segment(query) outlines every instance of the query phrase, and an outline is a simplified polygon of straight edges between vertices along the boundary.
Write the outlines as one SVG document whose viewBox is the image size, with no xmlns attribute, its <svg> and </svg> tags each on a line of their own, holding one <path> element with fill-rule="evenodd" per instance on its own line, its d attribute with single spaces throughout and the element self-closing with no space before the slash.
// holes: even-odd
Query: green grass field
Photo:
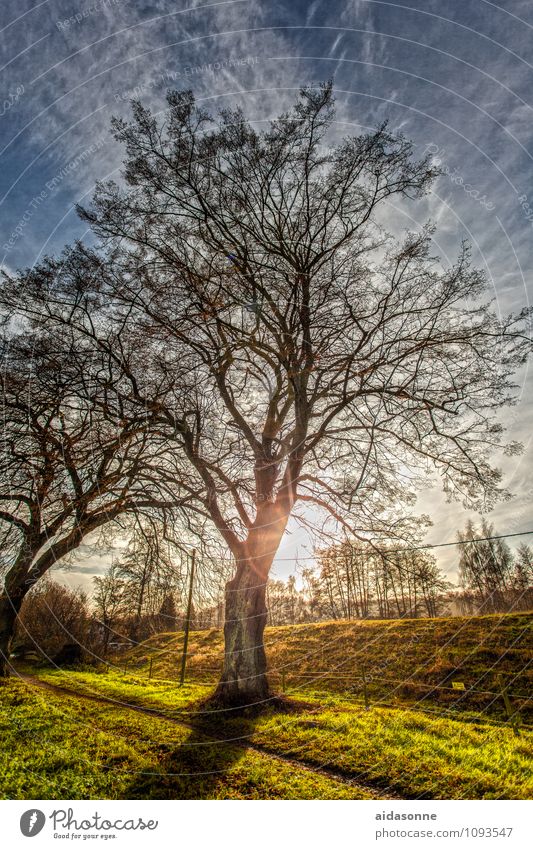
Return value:
<svg viewBox="0 0 533 849">
<path fill-rule="evenodd" d="M 504 719 L 507 714 L 501 693 L 504 685 L 508 686 L 513 708 L 524 721 L 533 725 L 533 632 L 533 615 L 529 613 L 432 619 L 344 622 L 334 622 L 267 628 L 265 641 L 272 686 L 279 691 L 284 683 L 290 693 L 305 698 L 308 693 L 336 693 L 363 699 L 362 675 L 364 671 L 369 699 L 381 703 L 410 705 L 418 701 L 424 708 L 463 713 L 468 712 Z M 155 636 L 129 652 L 120 662 L 126 661 L 128 672 L 147 676 L 151 659 L 154 677 L 175 680 L 179 673 L 182 634 L 168 633 Z M 222 665 L 223 647 L 221 630 L 192 632 L 189 645 L 188 676 L 191 681 L 216 682 Z M 453 683 L 465 685 L 465 691 L 453 690 Z"/>
<path fill-rule="evenodd" d="M 412 687 L 383 702 L 375 683 L 368 711 L 355 693 L 333 677 L 303 683 L 295 673 L 286 681 L 289 706 L 285 712 L 271 709 L 253 718 L 205 708 L 212 684 L 202 679 L 219 664 L 220 636 L 212 632 L 193 634 L 188 682 L 182 689 L 176 685 L 176 658 L 170 653 L 181 637 L 161 635 L 130 654 L 126 674 L 116 669 L 75 671 L 20 667 L 19 674 L 0 686 L 0 720 L 2 732 L 0 795 L 4 798 L 73 798 L 354 799 L 377 798 L 527 799 L 533 797 L 533 733 L 524 722 L 519 728 L 503 722 L 496 711 L 436 698 L 420 702 L 420 691 Z M 468 686 L 483 670 L 476 634 L 484 651 L 500 651 L 502 668 L 518 692 L 526 692 L 530 682 L 526 660 L 531 615 L 413 623 L 344 623 L 271 630 L 267 637 L 271 663 L 281 656 L 290 661 L 298 654 L 310 667 L 316 650 L 330 667 L 335 657 L 355 666 L 354 658 L 347 657 L 350 646 L 366 635 L 365 655 L 380 664 L 394 665 L 396 676 L 420 666 L 419 678 L 435 674 L 435 657 L 449 643 Z M 159 663 L 152 663 L 156 678 L 148 679 L 148 660 L 157 651 L 161 652 Z M 457 634 L 461 626 L 464 640 L 462 657 Z M 491 686 L 500 681 L 497 670 L 491 670 Z M 403 644 L 398 638 L 405 626 Z"/>
<path fill-rule="evenodd" d="M 147 716 L 116 705 L 99 704 L 74 697 L 62 696 L 13 680 L 1 690 L 2 706 L 1 796 L 6 799 L 65 798 L 117 799 L 121 798 L 196 799 L 241 799 L 372 798 L 370 794 L 311 771 L 296 769 L 290 764 L 268 758 L 260 753 L 211 741 L 208 735 L 154 716 Z"/>
</svg>

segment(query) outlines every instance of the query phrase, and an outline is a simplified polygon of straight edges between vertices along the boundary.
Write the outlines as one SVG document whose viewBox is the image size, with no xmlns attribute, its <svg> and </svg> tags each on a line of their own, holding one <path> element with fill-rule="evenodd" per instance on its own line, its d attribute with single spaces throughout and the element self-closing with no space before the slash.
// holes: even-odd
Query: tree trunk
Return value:
<svg viewBox="0 0 533 849">
<path fill-rule="evenodd" d="M 15 628 L 16 619 L 21 607 L 23 599 L 23 595 L 9 595 L 5 592 L 0 595 L 0 678 L 5 678 L 9 676 L 10 665 L 9 660 Z"/>
<path fill-rule="evenodd" d="M 266 591 L 267 572 L 256 570 L 251 562 L 247 562 L 238 567 L 236 577 L 227 583 L 225 592 L 226 614 L 224 629 L 225 645 L 225 653 L 223 673 L 214 697 L 216 701 L 232 707 L 259 704 L 269 698 L 270 694 L 266 673 L 266 657 L 263 640 L 264 630 L 267 620 Z"/>
<path fill-rule="evenodd" d="M 286 527 L 292 503 L 285 495 L 282 503 L 263 502 L 257 512 L 256 519 L 245 542 L 232 549 L 237 561 L 236 576 L 227 583 L 225 593 L 225 623 L 224 627 L 225 647 L 224 666 L 222 676 L 214 696 L 214 701 L 229 707 L 259 706 L 271 697 L 266 672 L 267 665 L 263 638 L 268 614 L 266 602 L 266 590 L 269 572 Z"/>
</svg>

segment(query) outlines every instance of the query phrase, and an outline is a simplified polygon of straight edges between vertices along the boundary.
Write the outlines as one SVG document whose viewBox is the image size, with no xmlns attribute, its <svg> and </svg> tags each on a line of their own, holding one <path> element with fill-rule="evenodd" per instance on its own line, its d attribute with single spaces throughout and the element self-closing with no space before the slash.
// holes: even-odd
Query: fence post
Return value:
<svg viewBox="0 0 533 849">
<path fill-rule="evenodd" d="M 192 554 L 190 576 L 189 591 L 186 618 L 184 625 L 184 639 L 180 677 L 180 686 L 184 685 L 188 645 L 192 605 L 193 586 L 196 555 L 196 549 L 193 549 Z"/>
<path fill-rule="evenodd" d="M 502 695 L 506 711 L 507 716 L 507 720 L 511 725 L 513 729 L 513 733 L 517 736 L 520 736 L 518 726 L 516 714 L 512 707 L 508 692 L 508 685 L 503 685 L 502 690 Z"/>
<path fill-rule="evenodd" d="M 149 671 L 149 679 L 153 678 L 152 677 L 153 665 L 153 657 L 150 658 Z"/>
<path fill-rule="evenodd" d="M 368 710 L 370 706 L 367 685 L 366 675 L 366 671 L 364 667 L 362 667 L 362 671 L 363 691 L 365 710 Z"/>
</svg>

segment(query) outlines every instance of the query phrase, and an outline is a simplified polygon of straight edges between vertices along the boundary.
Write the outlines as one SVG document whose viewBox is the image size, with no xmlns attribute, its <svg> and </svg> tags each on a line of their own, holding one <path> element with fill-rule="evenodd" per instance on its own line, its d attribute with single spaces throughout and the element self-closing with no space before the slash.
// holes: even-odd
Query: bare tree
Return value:
<svg viewBox="0 0 533 849">
<path fill-rule="evenodd" d="M 263 636 L 267 615 L 265 596 L 270 567 L 291 515 L 315 522 L 317 509 L 358 539 L 403 536 L 401 516 L 414 500 L 414 488 L 435 468 L 450 496 L 471 505 L 490 504 L 500 495 L 498 471 L 491 467 L 489 455 L 502 436 L 494 414 L 512 398 L 512 375 L 530 350 L 523 334 L 524 314 L 499 320 L 485 300 L 483 275 L 471 267 L 466 246 L 453 266 L 445 268 L 430 254 L 431 230 L 407 234 L 400 243 L 384 232 L 380 213 L 391 198 L 418 198 L 428 191 L 435 173 L 428 160 L 413 161 L 411 144 L 383 126 L 370 134 L 347 138 L 335 147 L 324 145 L 334 121 L 332 86 L 304 89 L 296 105 L 258 133 L 238 110 L 222 112 L 218 123 L 196 105 L 190 92 L 168 94 L 168 114 L 162 124 L 137 103 L 132 124 L 115 121 L 116 137 L 126 145 L 125 188 L 112 183 L 100 186 L 91 209 L 82 212 L 107 250 L 100 260 L 82 251 L 88 266 L 83 285 L 73 286 L 68 267 L 81 252 L 67 253 L 57 267 L 53 303 L 47 302 L 47 315 L 67 315 L 100 349 L 111 324 L 140 338 L 149 354 L 135 374 L 162 426 L 173 432 L 179 485 L 188 491 L 195 510 L 209 518 L 233 555 L 236 571 L 226 587 L 225 664 L 216 698 L 226 705 L 260 701 L 269 697 Z M 35 296 L 35 277 L 25 280 L 25 291 Z"/>
<path fill-rule="evenodd" d="M 526 543 L 522 543 L 518 548 L 515 558 L 511 581 L 512 587 L 515 597 L 514 604 L 517 609 L 529 610 L 533 610 L 533 551 Z"/>
<path fill-rule="evenodd" d="M 414 570 L 415 580 L 420 592 L 423 615 L 429 617 L 442 616 L 448 608 L 448 597 L 452 584 L 446 579 L 438 568 L 434 557 L 430 556 L 425 552 L 416 552 L 412 566 Z"/>
<path fill-rule="evenodd" d="M 0 538 L 2 550 L 0 563 L 3 585 L 0 595 L 0 676 L 7 676 L 9 669 L 9 656 L 15 621 L 27 592 L 55 564 L 77 549 L 82 540 L 125 513 L 175 508 L 178 503 L 175 487 L 168 495 L 160 471 L 161 456 L 165 449 L 164 440 L 151 433 L 148 439 L 148 418 L 136 407 L 128 410 L 124 403 L 124 392 L 118 396 L 109 363 L 88 352 L 71 334 L 53 324 L 43 330 L 20 331 L 21 318 L 17 315 L 18 331 L 8 327 L 3 342 L 2 405 L 3 429 L 0 462 Z M 157 476 L 153 469 L 157 457 Z"/>
<path fill-rule="evenodd" d="M 111 642 L 123 641 L 125 636 L 121 631 L 126 628 L 126 619 L 130 611 L 130 606 L 126 590 L 126 581 L 118 576 L 116 568 L 112 566 L 105 575 L 94 577 L 93 614 L 101 630 L 101 652 L 103 659 L 108 656 Z M 127 643 L 133 643 L 131 639 L 126 636 Z"/>
<path fill-rule="evenodd" d="M 512 584 L 514 559 L 511 549 L 503 539 L 492 539 L 496 536 L 493 525 L 482 518 L 479 529 L 469 519 L 463 532 L 458 532 L 460 558 L 459 559 L 459 573 L 462 586 L 468 591 L 473 591 L 478 610 L 486 612 L 504 611 L 508 605 L 508 594 Z"/>
<path fill-rule="evenodd" d="M 137 517 L 127 546 L 115 569 L 117 577 L 124 581 L 124 594 L 133 613 L 133 618 L 129 635 L 137 642 L 141 637 L 142 618 L 149 617 L 159 625 L 159 621 L 156 617 L 169 593 L 180 591 L 184 595 L 185 572 L 178 551 L 171 552 L 169 541 L 165 539 L 164 528 L 156 520 Z"/>
<path fill-rule="evenodd" d="M 478 528 L 472 520 L 467 521 L 464 531 L 458 532 L 459 546 L 459 573 L 462 589 L 455 598 L 464 611 L 491 612 L 513 610 L 526 610 L 531 608 L 533 601 L 533 555 L 530 547 L 523 542 L 514 553 L 504 539 L 493 538 L 499 536 L 492 525 L 483 517 Z"/>
</svg>

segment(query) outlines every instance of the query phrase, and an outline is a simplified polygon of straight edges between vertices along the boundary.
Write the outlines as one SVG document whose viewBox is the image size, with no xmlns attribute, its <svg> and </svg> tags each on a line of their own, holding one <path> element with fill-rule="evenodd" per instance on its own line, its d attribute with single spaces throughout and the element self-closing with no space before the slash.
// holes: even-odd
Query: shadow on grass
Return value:
<svg viewBox="0 0 533 849">
<path fill-rule="evenodd" d="M 152 774 L 140 774 L 130 786 L 127 798 L 150 799 L 215 799 L 222 795 L 226 798 L 231 795 L 233 782 L 238 793 L 237 786 L 242 786 L 244 770 L 239 770 L 239 764 L 247 755 L 247 742 L 252 734 L 258 716 L 265 713 L 265 709 L 257 711 L 247 708 L 223 710 L 211 697 L 193 705 L 196 716 L 192 715 L 189 720 L 184 716 L 184 721 L 194 725 L 183 742 L 178 745 L 161 743 L 159 749 L 159 761 Z M 272 705 L 267 708 L 268 712 L 279 709 L 275 698 Z"/>
<path fill-rule="evenodd" d="M 177 746 L 165 746 L 163 741 L 160 748 L 160 761 L 153 774 L 142 774 L 138 776 L 127 791 L 125 798 L 136 799 L 216 799 L 222 787 L 227 790 L 230 772 L 246 754 L 246 746 L 233 744 L 223 739 L 213 739 L 213 735 L 206 723 L 202 722 L 194 729 L 182 743 Z"/>
<path fill-rule="evenodd" d="M 139 774 L 126 791 L 126 799 L 213 799 L 231 796 L 233 787 L 237 798 L 243 789 L 248 770 L 246 766 L 239 763 L 246 759 L 249 751 L 248 744 L 259 716 L 274 713 L 298 712 L 305 708 L 305 704 L 275 697 L 267 707 L 260 710 L 249 709 L 231 710 L 225 715 L 216 709 L 211 700 L 195 706 L 196 710 L 207 710 L 195 723 L 185 740 L 177 746 L 167 745 L 161 740 L 159 762 L 152 773 Z"/>
</svg>

